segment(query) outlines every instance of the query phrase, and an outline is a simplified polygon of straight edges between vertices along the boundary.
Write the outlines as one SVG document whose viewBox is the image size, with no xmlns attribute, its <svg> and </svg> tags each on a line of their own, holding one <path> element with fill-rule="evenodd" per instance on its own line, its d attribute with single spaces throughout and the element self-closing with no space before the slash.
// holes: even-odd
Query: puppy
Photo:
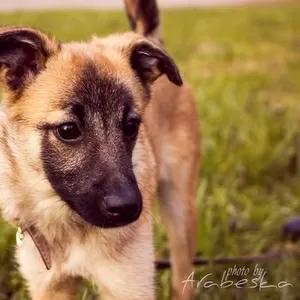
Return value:
<svg viewBox="0 0 300 300">
<path fill-rule="evenodd" d="M 167 229 L 171 250 L 173 299 L 190 299 L 192 294 L 191 288 L 182 293 L 182 283 L 192 271 L 192 263 L 195 250 L 196 226 L 195 196 L 197 184 L 199 161 L 199 126 L 193 97 L 188 87 L 183 84 L 177 67 L 171 57 L 154 40 L 147 38 L 150 32 L 128 33 L 93 39 L 89 42 L 62 43 L 36 29 L 25 27 L 1 27 L 0 32 L 0 49 L 1 83 L 5 93 L 0 110 L 0 203 L 4 219 L 18 227 L 16 256 L 33 300 L 62 300 L 75 298 L 77 281 L 83 277 L 97 284 L 102 299 L 149 300 L 155 298 L 154 275 L 154 258 L 152 230 L 152 202 L 158 194 L 163 222 Z M 156 2 L 148 1 L 139 2 L 139 14 L 132 6 L 137 4 L 128 1 L 127 5 L 132 24 L 139 23 L 140 16 L 148 11 L 146 3 L 151 2 L 158 18 Z"/>
</svg>

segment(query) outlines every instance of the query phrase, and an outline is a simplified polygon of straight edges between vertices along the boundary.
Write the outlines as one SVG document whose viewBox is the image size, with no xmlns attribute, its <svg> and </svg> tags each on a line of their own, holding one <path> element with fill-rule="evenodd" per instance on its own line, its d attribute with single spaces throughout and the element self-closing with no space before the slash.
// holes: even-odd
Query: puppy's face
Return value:
<svg viewBox="0 0 300 300">
<path fill-rule="evenodd" d="M 2 73 L 2 81 L 6 91 L 5 109 L 18 150 L 10 160 L 21 181 L 34 185 L 39 183 L 31 181 L 28 177 L 45 179 L 48 185 L 44 183 L 42 189 L 45 195 L 51 191 L 64 203 L 87 222 L 100 227 L 117 227 L 131 223 L 139 217 L 143 206 L 142 196 L 138 186 L 141 152 L 146 151 L 143 147 L 144 140 L 143 115 L 145 107 L 150 100 L 150 85 L 162 74 L 166 74 L 171 81 L 180 86 L 181 79 L 175 64 L 163 50 L 138 35 L 128 34 L 113 36 L 103 39 L 96 39 L 89 43 L 80 43 L 60 44 L 41 32 L 28 28 L 2 28 L 0 32 L 0 62 Z"/>
</svg>

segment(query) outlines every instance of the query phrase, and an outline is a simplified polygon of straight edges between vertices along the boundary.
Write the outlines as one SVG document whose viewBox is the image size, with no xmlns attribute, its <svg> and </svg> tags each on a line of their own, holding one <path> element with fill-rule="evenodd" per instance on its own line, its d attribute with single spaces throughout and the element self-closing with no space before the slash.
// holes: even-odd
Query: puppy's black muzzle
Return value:
<svg viewBox="0 0 300 300">
<path fill-rule="evenodd" d="M 142 199 L 140 191 L 136 188 L 133 188 L 129 186 L 125 186 L 114 191 L 108 195 L 104 197 L 104 202 L 102 208 L 106 216 L 107 223 L 106 227 L 112 227 L 123 226 L 135 221 L 139 218 L 142 208 Z"/>
<path fill-rule="evenodd" d="M 113 228 L 127 225 L 137 220 L 142 212 L 142 197 L 136 182 L 136 180 L 131 178 L 130 180 L 124 180 L 120 181 L 111 179 L 101 183 L 92 185 L 88 190 L 84 189 L 86 192 L 78 192 L 65 193 L 65 191 L 60 191 L 60 194 L 63 200 L 69 204 L 71 208 L 75 211 L 87 222 L 93 225 L 104 228 Z"/>
</svg>

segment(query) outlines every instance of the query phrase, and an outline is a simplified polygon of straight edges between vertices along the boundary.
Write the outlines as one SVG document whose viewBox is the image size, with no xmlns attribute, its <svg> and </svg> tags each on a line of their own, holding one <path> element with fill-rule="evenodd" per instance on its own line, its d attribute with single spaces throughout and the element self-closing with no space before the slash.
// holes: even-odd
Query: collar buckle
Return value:
<svg viewBox="0 0 300 300">
<path fill-rule="evenodd" d="M 23 231 L 22 231 L 21 227 L 18 227 L 18 229 L 16 233 L 16 242 L 17 246 L 20 246 L 22 244 L 24 237 Z"/>
</svg>

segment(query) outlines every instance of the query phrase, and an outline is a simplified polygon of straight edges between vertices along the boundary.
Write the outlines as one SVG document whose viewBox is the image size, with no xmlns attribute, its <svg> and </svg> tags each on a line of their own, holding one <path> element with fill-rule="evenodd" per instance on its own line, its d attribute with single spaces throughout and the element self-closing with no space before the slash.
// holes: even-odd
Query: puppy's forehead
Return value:
<svg viewBox="0 0 300 300">
<path fill-rule="evenodd" d="M 138 92 L 138 82 L 134 73 L 130 65 L 129 59 L 124 56 L 121 51 L 115 49 L 97 46 L 92 44 L 78 43 L 71 43 L 63 46 L 61 52 L 57 57 L 52 64 L 54 73 L 61 75 L 58 83 L 63 92 L 71 93 L 69 90 L 84 84 L 92 88 L 100 90 L 111 89 L 120 89 L 122 86 L 133 93 Z"/>
<path fill-rule="evenodd" d="M 101 71 L 103 73 L 109 77 L 113 77 L 118 78 L 122 80 L 126 80 L 129 75 L 133 75 L 129 62 L 128 58 L 124 56 L 124 52 L 118 47 L 111 47 L 109 44 L 105 45 L 104 43 L 100 44 L 90 43 L 69 43 L 63 45 L 60 54 L 58 55 L 58 59 L 61 60 L 60 63 L 67 62 L 71 63 L 74 68 L 80 68 L 88 62 L 93 62 Z"/>
<path fill-rule="evenodd" d="M 70 43 L 62 46 L 60 53 L 55 57 L 49 60 L 46 70 L 42 73 L 26 94 L 25 98 L 21 105 L 21 110 L 18 106 L 18 112 L 22 111 L 23 117 L 33 124 L 37 122 L 42 118 L 47 118 L 44 120 L 53 123 L 62 121 L 65 112 L 63 109 L 74 102 L 100 109 L 105 109 L 108 105 L 101 107 L 101 105 L 110 104 L 112 108 L 121 102 L 130 101 L 135 106 L 138 111 L 143 109 L 143 90 L 130 65 L 129 59 L 122 54 L 122 52 L 110 47 L 108 51 L 107 47 L 93 44 L 77 43 Z"/>
</svg>

